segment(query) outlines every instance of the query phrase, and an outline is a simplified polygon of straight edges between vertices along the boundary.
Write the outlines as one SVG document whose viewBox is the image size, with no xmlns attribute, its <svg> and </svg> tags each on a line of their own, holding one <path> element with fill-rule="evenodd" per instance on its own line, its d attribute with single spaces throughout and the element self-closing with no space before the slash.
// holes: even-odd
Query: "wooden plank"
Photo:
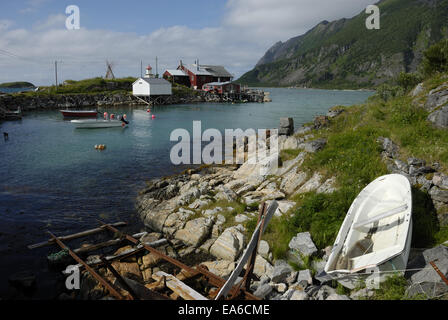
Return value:
<svg viewBox="0 0 448 320">
<path fill-rule="evenodd" d="M 107 256 L 104 258 L 108 261 L 113 261 L 125 258 L 145 249 L 143 245 L 137 245 L 136 247 L 125 251 L 117 255 L 113 255 Z M 160 239 L 154 242 L 147 244 L 155 247 L 163 245 L 167 243 L 167 239 Z M 88 265 L 91 266 L 99 264 L 103 263 L 102 262 L 99 258 L 89 261 Z M 74 268 L 82 268 L 82 264 L 78 264 L 74 266 L 70 269 Z M 61 272 L 66 275 L 66 274 L 70 274 L 70 271 L 64 270 Z"/>
<path fill-rule="evenodd" d="M 119 238 L 115 239 L 114 239 L 103 242 L 82 247 L 73 250 L 74 252 L 78 254 L 82 254 L 97 250 L 103 248 L 120 244 L 121 242 L 125 241 L 125 239 Z M 147 234 L 147 232 L 143 232 L 135 234 L 134 233 L 133 237 L 139 238 Z"/>
<path fill-rule="evenodd" d="M 159 281 L 164 278 L 165 283 L 167 287 L 171 289 L 174 293 L 181 297 L 185 300 L 208 300 L 208 299 L 172 275 L 166 273 L 162 271 L 159 271 L 151 276 L 155 281 Z"/>
<path fill-rule="evenodd" d="M 251 255 L 255 247 L 258 242 L 260 232 L 263 233 L 272 217 L 278 206 L 278 204 L 274 199 L 269 206 L 263 219 L 259 222 L 243 255 L 232 273 L 228 279 L 219 292 L 215 299 L 216 301 L 222 297 L 226 297 L 242 270 L 244 266 L 247 262 Z M 261 227 L 263 223 L 263 228 Z"/>
<path fill-rule="evenodd" d="M 68 250 L 69 254 L 78 262 L 83 265 L 90 274 L 101 284 L 108 290 L 110 294 L 114 296 L 120 300 L 123 300 L 124 298 L 121 294 L 102 277 L 85 262 L 80 258 L 71 250 L 60 240 L 50 232 L 49 233 L 50 235 L 59 246 L 63 249 Z"/>
<path fill-rule="evenodd" d="M 105 228 L 104 226 L 100 226 L 102 227 L 92 229 L 77 233 L 65 236 L 58 237 L 59 240 L 64 241 L 70 240 L 90 235 L 98 233 L 104 230 Z M 49 240 L 39 243 L 31 245 L 28 246 L 29 249 L 34 249 L 42 247 L 49 245 L 51 245 L 54 243 L 54 239 L 50 238 Z M 112 226 L 117 227 L 127 225 L 127 223 L 125 222 L 118 222 L 113 224 L 112 225 Z"/>
</svg>

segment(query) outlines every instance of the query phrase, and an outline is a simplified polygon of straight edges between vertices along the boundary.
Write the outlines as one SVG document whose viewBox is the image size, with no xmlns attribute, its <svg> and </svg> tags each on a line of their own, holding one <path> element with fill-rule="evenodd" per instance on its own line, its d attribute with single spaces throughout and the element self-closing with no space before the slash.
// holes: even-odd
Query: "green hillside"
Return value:
<svg viewBox="0 0 448 320">
<path fill-rule="evenodd" d="M 389 81 L 401 72 L 415 72 L 421 60 L 422 54 L 426 47 L 448 36 L 448 1 L 412 0 L 382 0 L 378 4 L 381 14 L 381 28 L 377 30 L 368 30 L 365 26 L 365 21 L 368 15 L 363 12 L 350 19 L 343 19 L 331 22 L 323 21 L 305 34 L 282 43 L 276 43 L 260 60 L 256 67 L 242 76 L 239 81 L 248 85 L 325 87 L 350 88 L 368 88 Z"/>
</svg>

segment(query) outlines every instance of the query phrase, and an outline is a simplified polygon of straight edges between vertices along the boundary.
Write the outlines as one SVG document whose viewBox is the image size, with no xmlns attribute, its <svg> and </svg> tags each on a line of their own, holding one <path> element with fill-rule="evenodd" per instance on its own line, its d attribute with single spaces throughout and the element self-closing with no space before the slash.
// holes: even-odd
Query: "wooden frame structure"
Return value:
<svg viewBox="0 0 448 320">
<path fill-rule="evenodd" d="M 253 271 L 259 242 L 264 231 L 278 206 L 277 201 L 272 201 L 268 208 L 264 202 L 260 209 L 257 226 L 247 247 L 237 265 L 227 281 L 209 271 L 206 266 L 202 265 L 191 267 L 163 253 L 155 248 L 168 242 L 165 238 L 149 243 L 142 242 L 136 238 L 146 233 L 136 234 L 132 236 L 119 231 L 116 227 L 125 226 L 126 222 L 120 222 L 109 224 L 99 221 L 100 227 L 66 236 L 58 237 L 49 232 L 51 238 L 43 242 L 28 246 L 29 250 L 55 244 L 65 251 L 79 264 L 74 267 L 82 268 L 98 281 L 115 298 L 121 300 L 147 299 L 164 300 L 172 298 L 181 298 L 186 300 L 231 299 L 261 300 L 249 292 L 250 282 L 253 276 Z M 167 263 L 180 269 L 180 271 L 176 276 L 160 271 L 152 275 L 154 282 L 144 287 L 145 292 L 144 296 L 140 295 L 129 280 L 123 278 L 114 268 L 110 262 L 122 260 L 133 256 L 142 251 L 148 251 Z M 107 230 L 118 236 L 118 238 L 85 247 L 72 250 L 63 242 L 101 232 Z M 129 242 L 136 247 L 113 256 L 105 257 L 101 255 L 99 259 L 94 259 L 88 262 L 84 261 L 78 254 L 84 253 L 119 244 L 125 241 Z M 184 281 L 202 277 L 210 285 L 217 288 L 209 293 L 207 297 L 185 284 Z M 105 267 L 112 273 L 120 287 L 129 294 L 123 295 L 114 285 L 110 283 L 95 270 L 100 267 Z M 248 261 L 243 281 L 236 285 L 234 283 Z M 157 291 L 169 289 L 173 292 L 170 297 Z"/>
</svg>

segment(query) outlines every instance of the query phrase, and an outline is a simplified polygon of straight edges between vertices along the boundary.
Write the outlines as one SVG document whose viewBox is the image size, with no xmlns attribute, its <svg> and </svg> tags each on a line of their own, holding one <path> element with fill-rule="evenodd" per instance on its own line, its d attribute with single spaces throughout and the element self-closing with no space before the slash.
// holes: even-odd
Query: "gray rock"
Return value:
<svg viewBox="0 0 448 320">
<path fill-rule="evenodd" d="M 294 271 L 290 273 L 290 274 L 285 280 L 288 285 L 290 285 L 294 284 L 297 280 L 297 278 L 299 273 L 298 271 Z"/>
<path fill-rule="evenodd" d="M 317 152 L 324 148 L 325 144 L 326 146 L 327 140 L 322 138 L 321 139 L 317 139 L 309 142 L 305 142 L 303 145 L 303 148 L 306 152 L 313 153 Z"/>
<path fill-rule="evenodd" d="M 312 285 L 313 284 L 313 280 L 311 272 L 309 269 L 305 269 L 307 270 L 300 270 L 298 275 L 297 278 L 297 282 L 305 281 L 308 285 Z"/>
<path fill-rule="evenodd" d="M 330 296 L 334 294 L 336 294 L 336 290 L 330 286 L 324 285 L 320 287 L 320 288 L 315 295 L 316 299 L 319 300 L 325 300 Z"/>
<path fill-rule="evenodd" d="M 268 242 L 264 240 L 262 240 L 259 242 L 258 249 L 258 254 L 262 256 L 263 258 L 268 259 L 269 255 L 270 248 Z"/>
<path fill-rule="evenodd" d="M 427 98 L 425 105 L 425 109 L 429 111 L 432 111 L 445 104 L 448 102 L 448 91 L 446 87 L 446 84 L 442 84 L 442 85 L 435 89 L 430 91 Z"/>
<path fill-rule="evenodd" d="M 423 251 L 422 256 L 425 265 L 423 269 L 413 274 L 410 279 L 411 285 L 407 292 L 411 296 L 420 293 L 424 293 L 430 298 L 436 297 L 440 295 L 448 292 L 448 286 L 443 281 L 439 275 L 430 264 L 432 260 L 445 276 L 448 276 L 448 248 L 443 245 L 439 245 L 439 246 Z"/>
<path fill-rule="evenodd" d="M 248 220 L 249 218 L 249 217 L 243 214 L 237 214 L 239 215 L 235 216 L 235 222 L 238 223 L 242 223 Z"/>
<path fill-rule="evenodd" d="M 308 192 L 316 190 L 321 186 L 321 181 L 322 177 L 320 173 L 319 172 L 315 172 L 311 178 L 297 190 L 294 194 L 299 194 Z"/>
<path fill-rule="evenodd" d="M 222 259 L 231 261 L 235 261 L 242 251 L 244 247 L 245 235 L 236 227 L 229 227 L 222 233 L 214 243 L 210 249 L 210 253 L 215 256 Z"/>
<path fill-rule="evenodd" d="M 429 194 L 433 200 L 447 204 L 448 202 L 448 190 L 444 190 L 435 186 L 430 189 Z"/>
<path fill-rule="evenodd" d="M 326 264 L 327 263 L 323 260 L 313 260 L 311 264 L 313 269 L 315 270 L 317 274 L 319 274 L 323 272 Z"/>
<path fill-rule="evenodd" d="M 195 247 L 199 246 L 206 238 L 210 233 L 213 223 L 213 219 L 207 219 L 202 217 L 187 222 L 184 229 L 178 230 L 175 235 L 175 238 L 182 241 Z"/>
<path fill-rule="evenodd" d="M 407 173 L 409 172 L 409 165 L 402 161 L 397 159 L 395 159 L 394 162 L 397 169 L 402 172 Z"/>
<path fill-rule="evenodd" d="M 336 190 L 334 186 L 336 182 L 336 179 L 337 178 L 333 177 L 328 179 L 315 191 L 318 193 L 322 193 L 329 194 L 335 191 Z"/>
<path fill-rule="evenodd" d="M 309 300 L 309 298 L 308 294 L 303 291 L 298 290 L 294 290 L 289 300 L 296 300 L 300 301 Z"/>
<path fill-rule="evenodd" d="M 448 176 L 442 173 L 435 173 L 432 180 L 432 183 L 436 186 L 443 189 L 448 189 Z"/>
<path fill-rule="evenodd" d="M 284 283 L 276 283 L 278 284 L 274 284 L 274 288 L 277 292 L 281 293 L 285 293 L 287 289 L 287 285 Z"/>
<path fill-rule="evenodd" d="M 427 165 L 425 160 L 412 157 L 407 159 L 407 162 L 409 166 L 414 166 L 419 167 Z"/>
<path fill-rule="evenodd" d="M 447 107 L 443 107 L 442 109 L 432 112 L 428 117 L 428 121 L 432 122 L 436 127 L 444 128 L 448 128 L 448 105 Z"/>
<path fill-rule="evenodd" d="M 381 143 L 383 151 L 384 151 L 384 155 L 390 158 L 397 158 L 399 154 L 399 148 L 392 140 L 388 138 L 381 137 L 376 140 L 380 143 Z"/>
<path fill-rule="evenodd" d="M 298 188 L 306 181 L 307 175 L 305 172 L 297 172 L 293 169 L 284 175 L 282 181 L 279 188 L 287 194 L 291 194 Z"/>
<path fill-rule="evenodd" d="M 351 293 L 350 296 L 351 299 L 356 300 L 368 298 L 372 297 L 374 295 L 374 291 L 367 288 L 364 288 L 357 291 Z"/>
<path fill-rule="evenodd" d="M 289 244 L 289 248 L 296 251 L 302 255 L 305 256 L 310 256 L 317 252 L 318 251 L 316 247 L 311 238 L 311 236 L 309 232 L 302 232 L 304 233 L 299 233 L 291 240 Z"/>
<path fill-rule="evenodd" d="M 273 291 L 273 287 L 269 284 L 268 283 L 266 284 L 260 285 L 254 293 L 254 295 L 262 299 L 263 299 Z"/>
<path fill-rule="evenodd" d="M 299 135 L 308 133 L 309 132 L 312 130 L 313 126 L 303 126 L 299 128 L 295 131 L 295 134 Z"/>
<path fill-rule="evenodd" d="M 348 296 L 344 295 L 340 295 L 335 293 L 334 294 L 330 294 L 326 299 L 327 301 L 330 300 L 335 300 L 340 301 L 347 300 L 351 300 Z"/>
<path fill-rule="evenodd" d="M 283 135 L 288 136 L 292 135 L 294 131 L 290 128 L 282 128 L 282 127 L 278 129 L 278 135 L 281 136 Z"/>
<path fill-rule="evenodd" d="M 293 118 L 292 118 L 282 117 L 284 118 L 280 118 L 280 121 L 279 126 L 283 128 L 287 128 L 294 127 L 294 123 Z"/>
<path fill-rule="evenodd" d="M 421 94 L 424 90 L 424 88 L 423 83 L 419 83 L 411 92 L 411 96 L 414 97 L 415 97 Z"/>
<path fill-rule="evenodd" d="M 336 117 L 345 111 L 344 109 L 340 108 L 333 108 L 328 111 L 326 116 L 329 118 L 334 118 Z"/>
<path fill-rule="evenodd" d="M 289 264 L 286 261 L 282 260 L 277 260 L 274 265 L 274 268 L 273 273 L 271 278 L 272 282 L 276 283 L 285 282 L 287 277 L 293 272 L 293 270 Z"/>
</svg>

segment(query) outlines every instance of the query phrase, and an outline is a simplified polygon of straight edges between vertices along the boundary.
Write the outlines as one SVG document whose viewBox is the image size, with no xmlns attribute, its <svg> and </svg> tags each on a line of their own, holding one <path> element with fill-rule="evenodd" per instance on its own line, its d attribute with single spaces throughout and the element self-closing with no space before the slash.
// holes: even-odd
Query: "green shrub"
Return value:
<svg viewBox="0 0 448 320">
<path fill-rule="evenodd" d="M 422 81 L 422 78 L 418 75 L 417 74 L 401 72 L 398 76 L 396 80 L 396 81 L 400 87 L 401 86 L 406 91 L 408 91 L 415 87 L 416 85 Z"/>
<path fill-rule="evenodd" d="M 378 97 L 383 100 L 387 101 L 393 98 L 399 97 L 404 95 L 404 89 L 400 86 L 394 86 L 387 84 L 381 84 L 383 85 L 379 85 L 376 89 L 376 93 L 373 97 Z"/>
<path fill-rule="evenodd" d="M 429 76 L 437 72 L 448 72 L 448 39 L 444 39 L 428 48 L 424 53 L 424 56 L 422 61 L 422 65 L 423 71 L 426 76 Z"/>
</svg>

